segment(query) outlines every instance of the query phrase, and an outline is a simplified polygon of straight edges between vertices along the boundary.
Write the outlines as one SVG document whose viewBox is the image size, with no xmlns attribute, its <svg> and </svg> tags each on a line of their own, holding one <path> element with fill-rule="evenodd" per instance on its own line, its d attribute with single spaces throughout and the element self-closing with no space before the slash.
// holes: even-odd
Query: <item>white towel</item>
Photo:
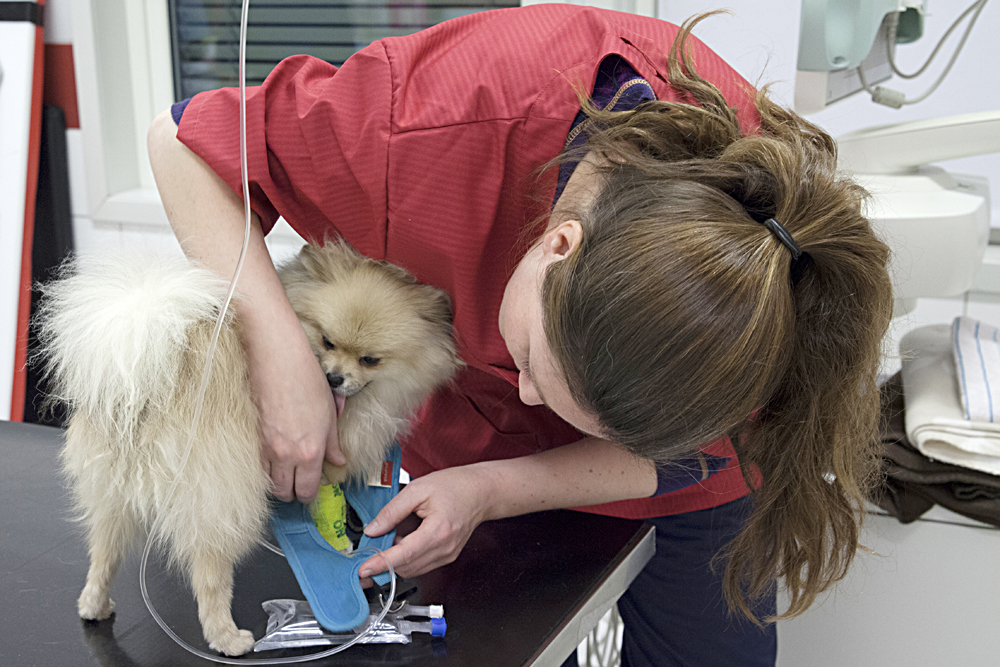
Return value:
<svg viewBox="0 0 1000 667">
<path fill-rule="evenodd" d="M 1000 423 L 966 420 L 957 380 L 953 349 L 953 327 L 943 324 L 919 328 L 904 336 L 900 344 L 905 404 L 904 418 L 908 440 L 929 458 L 994 474 L 1000 475 Z"/>
<path fill-rule="evenodd" d="M 957 317 L 953 323 L 952 338 L 954 359 L 965 418 L 972 421 L 1000 422 L 1000 342 L 998 342 L 998 329 L 974 319 L 965 317 Z"/>
</svg>

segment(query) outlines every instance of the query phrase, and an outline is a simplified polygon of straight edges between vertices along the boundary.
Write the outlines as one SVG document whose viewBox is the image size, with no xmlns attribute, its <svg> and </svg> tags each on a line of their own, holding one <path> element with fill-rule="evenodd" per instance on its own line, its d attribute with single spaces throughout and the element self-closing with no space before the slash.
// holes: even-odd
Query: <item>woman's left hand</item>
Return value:
<svg viewBox="0 0 1000 667">
<path fill-rule="evenodd" d="M 419 527 L 382 554 L 368 559 L 358 571 L 362 579 L 386 570 L 383 556 L 401 577 L 414 577 L 454 561 L 477 526 L 484 521 L 552 509 L 586 506 L 634 498 L 648 497 L 656 491 L 658 482 L 656 467 L 652 462 L 639 459 L 619 446 L 595 437 L 588 437 L 574 443 L 518 458 L 481 462 L 437 471 L 414 480 L 386 505 L 364 532 L 373 537 L 385 534 L 413 513 L 423 520 Z"/>
<path fill-rule="evenodd" d="M 456 559 L 476 527 L 489 517 L 491 483 L 480 467 L 472 465 L 441 470 L 413 480 L 392 499 L 366 528 L 365 533 L 371 537 L 382 535 L 391 530 L 412 513 L 423 520 L 417 530 L 402 538 L 397 538 L 395 545 L 381 554 L 371 558 L 362 565 L 359 572 L 361 579 L 388 570 L 382 559 L 387 559 L 398 576 L 415 577 L 452 562 Z"/>
</svg>

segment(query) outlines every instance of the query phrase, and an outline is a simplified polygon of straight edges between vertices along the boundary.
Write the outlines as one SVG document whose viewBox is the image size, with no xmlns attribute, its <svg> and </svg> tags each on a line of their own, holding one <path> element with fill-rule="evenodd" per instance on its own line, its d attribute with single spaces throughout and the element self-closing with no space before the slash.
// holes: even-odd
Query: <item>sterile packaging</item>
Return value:
<svg viewBox="0 0 1000 667">
<path fill-rule="evenodd" d="M 280 649 L 340 645 L 350 641 L 365 631 L 369 624 L 375 621 L 380 610 L 374 610 L 365 623 L 348 632 L 331 632 L 322 627 L 313 615 L 308 602 L 290 599 L 276 599 L 263 602 L 262 607 L 269 617 L 265 635 L 255 643 L 254 652 Z M 404 620 L 404 616 L 417 614 L 430 616 L 429 609 L 440 610 L 440 607 L 416 608 L 405 605 L 396 612 L 386 614 L 385 618 L 357 643 L 411 643 L 411 632 L 425 632 L 435 636 L 444 636 L 446 625 L 443 617 L 433 618 L 428 622 L 417 622 Z"/>
</svg>

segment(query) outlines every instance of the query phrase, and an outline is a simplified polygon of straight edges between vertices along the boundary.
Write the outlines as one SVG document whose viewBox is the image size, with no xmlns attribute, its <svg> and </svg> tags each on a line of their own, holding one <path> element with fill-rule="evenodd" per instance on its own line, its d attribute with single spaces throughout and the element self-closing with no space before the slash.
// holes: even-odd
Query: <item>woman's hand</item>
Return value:
<svg viewBox="0 0 1000 667">
<path fill-rule="evenodd" d="M 316 496 L 324 457 L 336 465 L 347 463 L 339 448 L 335 402 L 331 390 L 297 320 L 291 333 L 258 354 L 250 344 L 250 378 L 260 417 L 261 452 L 264 469 L 272 479 L 272 493 L 283 502 L 297 499 L 304 503 L 311 502 Z M 264 330 L 263 335 L 270 339 L 271 330 Z"/>
<path fill-rule="evenodd" d="M 513 459 L 481 462 L 434 472 L 414 480 L 389 502 L 366 528 L 365 533 L 373 537 L 385 534 L 413 512 L 423 520 L 420 527 L 380 555 L 368 559 L 358 571 L 362 579 L 386 570 L 383 559 L 387 559 L 398 575 L 405 577 L 417 576 L 455 560 L 477 526 L 485 520 L 504 518 L 544 510 L 585 506 L 653 495 L 657 488 L 657 475 L 654 463 L 638 459 L 617 445 L 594 437 L 590 437 L 555 449 Z"/>
<path fill-rule="evenodd" d="M 336 412 L 331 392 L 281 284 L 264 242 L 259 219 L 253 214 L 249 243 L 239 285 L 240 300 L 235 304 L 240 313 L 248 356 L 248 370 L 259 412 L 264 466 L 274 482 L 274 493 L 279 499 L 310 501 L 316 496 L 323 457 L 340 466 L 346 462 L 339 448 L 336 427 Z M 148 143 L 150 161 L 169 222 L 186 254 L 227 280 L 233 275 L 243 240 L 245 226 L 243 201 L 205 162 L 177 140 L 177 127 L 168 109 L 156 117 L 149 130 Z"/>
<path fill-rule="evenodd" d="M 464 547 L 475 528 L 483 521 L 494 517 L 490 516 L 492 483 L 479 466 L 471 465 L 441 470 L 416 479 L 400 491 L 365 529 L 367 536 L 376 537 L 391 530 L 412 513 L 423 519 L 421 525 L 413 532 L 397 541 L 395 545 L 381 554 L 371 558 L 361 566 L 359 573 L 362 579 L 386 570 L 383 559 L 387 559 L 399 577 L 414 577 L 453 562 Z"/>
</svg>

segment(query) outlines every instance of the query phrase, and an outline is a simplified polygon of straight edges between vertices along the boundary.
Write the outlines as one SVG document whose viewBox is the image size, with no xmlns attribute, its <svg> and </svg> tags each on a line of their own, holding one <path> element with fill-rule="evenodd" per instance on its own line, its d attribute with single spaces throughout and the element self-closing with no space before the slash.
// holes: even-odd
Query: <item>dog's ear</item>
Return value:
<svg viewBox="0 0 1000 667">
<path fill-rule="evenodd" d="M 331 276 L 326 275 L 329 269 L 328 263 L 324 261 L 322 248 L 307 242 L 301 249 L 295 261 L 300 265 L 301 269 L 310 278 L 317 280 L 322 280 L 327 279 Z"/>
<path fill-rule="evenodd" d="M 445 327 L 450 330 L 452 325 L 453 316 L 449 294 L 442 289 L 428 285 L 415 283 L 412 286 L 419 304 L 418 310 L 420 317 L 437 326 Z"/>
<path fill-rule="evenodd" d="M 458 354 L 453 326 L 453 313 L 449 295 L 445 290 L 425 284 L 414 283 L 411 287 L 414 305 L 419 317 L 429 324 L 436 340 L 436 348 L 447 351 L 453 370 L 466 366 Z"/>
<path fill-rule="evenodd" d="M 340 238 L 327 237 L 322 245 L 307 244 L 302 247 L 293 263 L 297 263 L 308 279 L 316 282 L 331 283 L 336 282 L 338 278 L 342 278 L 347 267 L 354 265 L 364 260 L 347 242 Z"/>
</svg>

